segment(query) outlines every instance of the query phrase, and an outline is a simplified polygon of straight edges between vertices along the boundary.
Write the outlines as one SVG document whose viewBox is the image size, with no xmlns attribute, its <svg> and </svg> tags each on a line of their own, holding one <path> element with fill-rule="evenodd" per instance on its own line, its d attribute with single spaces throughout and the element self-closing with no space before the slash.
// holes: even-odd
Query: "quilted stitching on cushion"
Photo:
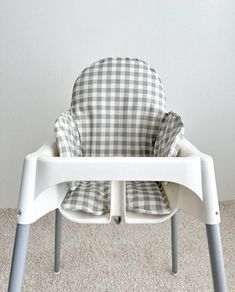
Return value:
<svg viewBox="0 0 235 292">
<path fill-rule="evenodd" d="M 61 114 L 55 124 L 55 134 L 60 155 L 67 156 L 173 156 L 177 154 L 183 135 L 183 124 L 180 117 L 173 113 L 166 113 L 165 97 L 160 79 L 155 71 L 145 62 L 137 59 L 123 58 L 108 58 L 97 62 L 85 69 L 75 82 L 70 110 Z M 70 189 L 62 204 L 64 209 L 77 210 L 99 215 L 110 211 L 110 182 L 68 182 Z M 162 215 L 169 214 L 171 210 L 164 190 L 160 182 L 126 182 L 126 200 L 127 210 L 141 213 Z"/>
</svg>

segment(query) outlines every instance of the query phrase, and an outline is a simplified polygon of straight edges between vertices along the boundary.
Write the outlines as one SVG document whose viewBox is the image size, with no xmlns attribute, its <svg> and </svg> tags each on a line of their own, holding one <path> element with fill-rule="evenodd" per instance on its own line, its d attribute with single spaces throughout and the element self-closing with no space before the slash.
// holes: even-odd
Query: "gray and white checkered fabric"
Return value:
<svg viewBox="0 0 235 292">
<path fill-rule="evenodd" d="M 164 190 L 161 183 L 151 182 L 153 181 L 145 182 L 126 181 L 126 207 L 127 211 L 132 211 L 140 213 L 150 214 L 161 215 L 169 214 L 171 210 Z M 63 203 L 63 208 L 66 209 L 74 210 L 74 211 L 78 210 L 89 213 L 95 215 L 101 215 L 110 211 L 110 202 L 111 184 L 107 181 L 103 182 L 89 181 L 82 181 L 84 182 L 79 182 L 77 188 L 73 191 L 69 191 L 66 196 Z"/>
<path fill-rule="evenodd" d="M 156 72 L 146 63 L 138 59 L 124 58 L 109 58 L 98 61 L 84 70 L 75 82 L 70 110 L 62 113 L 55 123 L 55 134 L 60 155 L 65 157 L 73 156 L 169 156 L 177 154 L 183 134 L 182 130 L 183 126 L 180 117 L 173 113 L 167 114 L 165 98 L 161 82 Z M 62 204 L 63 209 L 78 210 L 98 215 L 110 212 L 110 182 L 92 182 L 69 182 L 70 189 Z M 126 200 L 127 210 L 141 213 L 162 215 L 169 214 L 171 210 L 164 190 L 160 182 L 126 182 Z"/>
<path fill-rule="evenodd" d="M 165 215 L 170 213 L 171 211 L 167 197 L 161 183 L 150 181 L 146 182 L 138 181 L 130 181 L 132 182 L 127 182 L 126 187 L 126 209 L 129 211 L 133 211 L 139 213 L 148 214 L 161 215 Z"/>
<path fill-rule="evenodd" d="M 81 142 L 84 153 L 84 156 L 153 156 L 153 141 L 158 133 L 160 124 L 165 112 L 166 107 L 165 96 L 163 90 L 162 85 L 157 73 L 146 63 L 138 59 L 122 58 L 107 58 L 93 64 L 84 70 L 76 81 L 74 86 L 71 106 L 70 111 L 78 128 L 82 138 Z"/>
<path fill-rule="evenodd" d="M 100 181 L 83 181 L 79 182 L 77 188 L 73 191 L 69 191 L 66 196 L 63 202 L 63 208 L 66 209 L 74 210 L 74 211 L 78 210 L 89 213 L 95 215 L 101 215 L 110 211 L 110 182 L 104 181 L 106 182 Z"/>
<path fill-rule="evenodd" d="M 82 151 L 79 132 L 75 123 L 74 122 L 73 118 L 70 114 L 69 111 L 66 111 L 61 114 L 55 122 L 55 124 L 54 131 L 57 142 L 57 146 L 61 157 L 74 157 L 83 156 Z M 68 182 L 68 183 L 70 190 L 73 190 L 77 187 L 78 183 L 76 182 Z"/>
<path fill-rule="evenodd" d="M 180 148 L 184 133 L 183 123 L 180 116 L 173 112 L 170 112 L 165 114 L 161 122 L 161 125 L 160 130 L 156 138 L 154 145 L 154 156 L 163 157 L 172 157 L 176 156 Z"/>
</svg>

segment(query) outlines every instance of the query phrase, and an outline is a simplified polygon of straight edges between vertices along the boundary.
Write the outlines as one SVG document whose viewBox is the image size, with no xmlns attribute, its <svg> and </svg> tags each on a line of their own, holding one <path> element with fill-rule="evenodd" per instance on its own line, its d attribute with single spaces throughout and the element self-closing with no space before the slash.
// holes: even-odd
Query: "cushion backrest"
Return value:
<svg viewBox="0 0 235 292">
<path fill-rule="evenodd" d="M 166 110 L 166 106 L 165 97 L 161 82 L 157 73 L 145 62 L 139 59 L 125 58 L 107 58 L 94 63 L 83 71 L 76 81 L 74 87 L 70 112 L 77 127 L 80 134 L 80 138 L 84 156 L 153 156 L 153 145 L 160 128 L 161 121 Z"/>
</svg>

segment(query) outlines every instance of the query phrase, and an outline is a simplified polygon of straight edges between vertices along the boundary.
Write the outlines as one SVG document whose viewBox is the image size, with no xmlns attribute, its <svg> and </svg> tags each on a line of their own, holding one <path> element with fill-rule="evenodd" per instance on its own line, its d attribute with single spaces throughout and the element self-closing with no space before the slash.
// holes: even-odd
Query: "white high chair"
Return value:
<svg viewBox="0 0 235 292">
<path fill-rule="evenodd" d="M 133 224 L 139 224 L 143 223 L 152 224 L 159 223 L 171 218 L 172 254 L 172 274 L 178 274 L 178 251 L 177 241 L 178 235 L 176 210 L 180 209 L 197 218 L 206 225 L 206 228 L 214 288 L 216 292 L 227 292 L 219 225 L 220 217 L 213 162 L 212 158 L 196 149 L 191 143 L 184 138 L 177 157 L 59 157 L 58 149 L 56 143 L 45 144 L 35 152 L 26 156 L 24 162 L 17 214 L 17 225 L 8 292 L 20 292 L 22 286 L 29 234 L 31 224 L 52 210 L 56 210 L 55 225 L 55 248 L 54 269 L 56 273 L 60 271 L 61 221 L 61 214 L 69 220 L 79 223 L 109 224 L 113 218 L 120 218 L 124 223 Z M 65 210 L 61 206 L 68 188 L 67 182 L 75 181 L 111 181 L 111 201 L 110 212 L 98 216 L 79 211 Z M 153 181 L 170 182 L 164 186 L 172 211 L 169 215 L 155 215 L 134 213 L 126 209 L 126 181 Z"/>
</svg>

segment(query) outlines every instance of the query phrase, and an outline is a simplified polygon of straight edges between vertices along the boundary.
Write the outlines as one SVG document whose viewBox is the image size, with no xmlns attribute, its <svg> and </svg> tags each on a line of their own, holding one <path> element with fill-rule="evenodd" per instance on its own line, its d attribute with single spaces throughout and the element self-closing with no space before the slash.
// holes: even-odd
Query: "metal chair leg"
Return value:
<svg viewBox="0 0 235 292">
<path fill-rule="evenodd" d="M 215 292 L 226 292 L 227 290 L 226 279 L 224 265 L 223 255 L 221 241 L 219 224 L 212 225 L 208 225 L 206 224 L 207 237 L 209 250 L 211 267 L 213 281 L 214 289 Z"/>
<path fill-rule="evenodd" d="M 178 273 L 178 215 L 176 212 L 171 218 L 171 238 L 172 256 L 172 274 L 177 275 Z"/>
<path fill-rule="evenodd" d="M 23 279 L 24 275 L 24 270 L 27 253 L 28 240 L 30 231 L 30 224 L 26 225 L 21 224 L 17 224 L 15 239 L 13 254 L 12 259 L 10 276 L 9 281 L 8 292 L 20 292 L 22 288 Z"/>
<path fill-rule="evenodd" d="M 59 273 L 60 269 L 61 257 L 61 234 L 62 216 L 59 210 L 60 209 L 56 209 L 55 216 L 55 245 L 54 262 L 54 271 L 57 273 Z"/>
</svg>

